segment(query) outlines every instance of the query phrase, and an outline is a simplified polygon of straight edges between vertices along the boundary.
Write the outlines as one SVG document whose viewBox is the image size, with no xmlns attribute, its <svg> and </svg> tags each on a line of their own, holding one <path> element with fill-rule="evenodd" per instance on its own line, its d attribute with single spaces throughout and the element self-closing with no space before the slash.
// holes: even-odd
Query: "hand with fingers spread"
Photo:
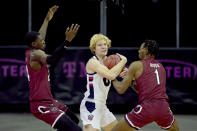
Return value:
<svg viewBox="0 0 197 131">
<path fill-rule="evenodd" d="M 72 40 L 76 35 L 80 26 L 81 25 L 76 24 L 72 24 L 71 27 L 67 27 L 65 34 L 66 36 L 66 40 L 70 42 L 72 41 Z"/>
<path fill-rule="evenodd" d="M 46 16 L 45 20 L 49 21 L 53 18 L 54 14 L 57 10 L 59 7 L 60 6 L 55 5 L 50 8 L 49 9 L 49 10 Z"/>
</svg>

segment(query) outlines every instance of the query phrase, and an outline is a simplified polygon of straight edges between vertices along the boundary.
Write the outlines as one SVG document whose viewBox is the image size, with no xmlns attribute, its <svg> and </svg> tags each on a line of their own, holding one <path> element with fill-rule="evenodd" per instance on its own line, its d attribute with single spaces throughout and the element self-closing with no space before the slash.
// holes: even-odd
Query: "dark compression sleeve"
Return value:
<svg viewBox="0 0 197 131">
<path fill-rule="evenodd" d="M 64 54 L 66 50 L 65 45 L 66 47 L 66 44 L 70 42 L 66 41 L 64 41 L 61 45 L 56 48 L 52 55 L 47 56 L 46 60 L 47 64 L 53 64 L 57 63 Z"/>
</svg>

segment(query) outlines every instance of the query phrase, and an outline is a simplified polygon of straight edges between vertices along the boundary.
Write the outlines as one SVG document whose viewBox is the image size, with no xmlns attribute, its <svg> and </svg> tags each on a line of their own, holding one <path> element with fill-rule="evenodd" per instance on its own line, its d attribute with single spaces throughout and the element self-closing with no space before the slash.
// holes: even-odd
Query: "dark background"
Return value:
<svg viewBox="0 0 197 131">
<path fill-rule="evenodd" d="M 141 41 L 145 39 L 154 39 L 158 41 L 161 47 L 176 47 L 176 0 L 107 0 L 107 35 L 112 41 L 112 46 L 117 47 L 138 47 Z M 64 40 L 64 32 L 67 26 L 69 26 L 73 23 L 77 23 L 81 25 L 78 35 L 73 41 L 72 46 L 88 46 L 90 37 L 94 34 L 100 31 L 100 0 L 32 0 L 32 30 L 38 31 L 49 8 L 55 4 L 59 5 L 60 7 L 49 24 L 48 33 L 46 39 L 49 51 L 53 49 L 58 44 Z M 0 17 L 1 15 L 0 28 L 0 45 L 26 45 L 23 41 L 25 33 L 28 31 L 28 0 L 5 0 L 7 1 L 1 1 Z M 180 0 L 180 47 L 197 47 L 197 41 L 196 37 L 197 23 L 195 16 L 196 16 L 195 0 L 186 1 Z"/>
<path fill-rule="evenodd" d="M 154 39 L 158 41 L 161 47 L 169 48 L 170 47 L 176 47 L 176 0 L 107 0 L 107 35 L 112 41 L 112 47 L 138 47 L 144 39 Z M 80 29 L 76 37 L 73 41 L 70 46 L 75 47 L 88 47 L 91 36 L 96 33 L 100 33 L 100 0 L 32 0 L 32 30 L 38 31 L 44 19 L 49 8 L 56 4 L 60 6 L 49 24 L 46 40 L 48 52 L 52 52 L 57 45 L 61 43 L 65 38 L 64 33 L 65 29 L 73 23 L 77 23 L 80 24 Z M 5 0 L 1 2 L 0 14 L 1 18 L 0 23 L 0 46 L 9 46 L 13 45 L 20 46 L 24 46 L 24 36 L 28 30 L 28 0 Z M 195 0 L 185 1 L 187 0 L 180 0 L 180 48 L 187 47 L 196 48 L 197 44 L 196 29 L 197 31 L 196 8 Z M 12 103 L 12 105 L 6 104 L 1 107 L 9 107 L 7 108 L 1 108 L 0 110 L 7 111 L 13 110 L 13 104 L 17 111 L 29 110 L 29 108 L 26 104 Z M 180 109 L 175 113 L 185 113 L 185 109 L 190 110 L 186 113 L 196 113 L 196 106 L 186 105 L 171 105 L 172 109 L 174 108 Z M 5 53 L 2 52 L 1 58 L 7 57 L 5 54 L 7 53 L 14 57 L 18 56 L 14 52 L 9 50 Z M 185 56 L 189 55 L 194 58 L 194 56 L 189 54 L 188 51 L 184 54 L 178 55 L 173 57 Z M 127 107 L 123 107 L 123 104 L 121 108 L 127 110 Z M 73 109 L 78 109 L 78 107 L 73 106 Z M 188 60 L 187 56 L 184 60 Z M 23 90 L 23 86 L 20 86 Z M 112 104 L 108 106 L 114 106 Z M 114 110 L 117 110 L 115 106 Z M 13 52 L 13 54 L 9 53 Z"/>
</svg>

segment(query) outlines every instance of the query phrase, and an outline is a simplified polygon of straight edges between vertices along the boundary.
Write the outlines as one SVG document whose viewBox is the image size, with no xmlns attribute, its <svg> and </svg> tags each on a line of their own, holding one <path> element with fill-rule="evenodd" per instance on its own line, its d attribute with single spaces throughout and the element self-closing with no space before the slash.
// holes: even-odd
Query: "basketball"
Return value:
<svg viewBox="0 0 197 131">
<path fill-rule="evenodd" d="M 121 61 L 121 59 L 119 55 L 113 54 L 114 55 L 109 55 L 104 61 L 104 65 L 109 69 L 110 69 L 116 65 L 117 63 Z"/>
</svg>

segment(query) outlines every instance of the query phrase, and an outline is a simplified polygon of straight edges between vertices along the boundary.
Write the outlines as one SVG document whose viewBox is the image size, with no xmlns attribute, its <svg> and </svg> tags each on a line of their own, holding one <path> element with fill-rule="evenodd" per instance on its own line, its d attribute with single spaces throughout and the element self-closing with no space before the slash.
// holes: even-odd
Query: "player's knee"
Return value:
<svg viewBox="0 0 197 131">
<path fill-rule="evenodd" d="M 176 120 L 175 120 L 171 127 L 167 130 L 170 131 L 179 131 L 179 128 L 177 123 Z"/>
<path fill-rule="evenodd" d="M 172 127 L 167 131 L 179 131 L 179 129 L 176 125 L 176 127 Z"/>
</svg>

